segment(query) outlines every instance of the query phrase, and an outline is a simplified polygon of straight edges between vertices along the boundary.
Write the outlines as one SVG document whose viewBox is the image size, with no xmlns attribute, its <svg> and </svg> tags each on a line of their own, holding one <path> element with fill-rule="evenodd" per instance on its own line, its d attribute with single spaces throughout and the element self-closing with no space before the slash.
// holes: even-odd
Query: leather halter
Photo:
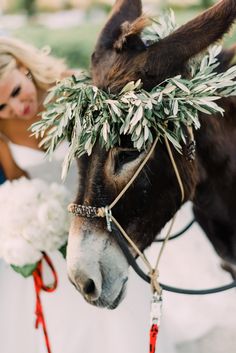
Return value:
<svg viewBox="0 0 236 353">
<path fill-rule="evenodd" d="M 99 208 L 97 207 L 74 204 L 70 204 L 68 207 L 68 211 L 75 216 L 87 218 L 100 218 L 98 217 L 106 218 L 107 227 L 108 231 L 113 233 L 117 242 L 126 258 L 129 264 L 140 277 L 148 283 L 151 283 L 154 291 L 161 293 L 162 289 L 173 293 L 193 295 L 201 295 L 212 294 L 228 290 L 236 287 L 236 280 L 229 284 L 219 287 L 209 289 L 195 290 L 179 288 L 163 284 L 157 281 L 158 273 L 158 269 L 151 269 L 148 275 L 144 273 L 137 263 L 135 258 L 131 253 L 129 246 L 130 244 L 148 266 L 150 265 L 145 256 L 136 246 L 113 216 L 111 210 L 124 194 L 143 169 L 155 149 L 158 139 L 156 139 L 148 154 L 130 181 L 117 197 L 111 205 L 109 206 Z M 180 188 L 182 197 L 180 202 L 184 202 L 184 191 L 183 184 L 171 151 L 167 138 L 165 142 Z M 167 236 L 163 241 L 164 245 L 161 251 L 162 251 L 170 236 L 170 230 Z M 160 253 L 157 264 L 159 263 L 161 253 Z"/>
</svg>

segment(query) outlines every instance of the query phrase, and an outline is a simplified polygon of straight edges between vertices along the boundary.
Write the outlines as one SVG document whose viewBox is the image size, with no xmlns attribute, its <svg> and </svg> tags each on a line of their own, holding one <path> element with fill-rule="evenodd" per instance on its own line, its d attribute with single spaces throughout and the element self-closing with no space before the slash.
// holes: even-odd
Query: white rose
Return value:
<svg viewBox="0 0 236 353">
<path fill-rule="evenodd" d="M 51 251 L 56 250 L 66 243 L 69 225 L 69 216 L 67 212 L 67 205 L 69 201 L 69 194 L 65 187 L 56 183 L 50 184 L 38 179 L 29 180 L 24 178 L 10 182 L 6 182 L 0 188 L 0 197 L 1 201 L 0 208 L 1 219 L 0 228 L 0 256 L 4 258 L 7 262 L 21 266 L 22 264 L 33 263 L 41 258 L 41 251 Z"/>
<path fill-rule="evenodd" d="M 34 248 L 34 247 L 22 238 L 14 238 L 16 239 L 6 241 L 3 248 L 3 252 L 2 256 L 7 263 L 12 264 L 18 266 L 23 266 L 29 264 L 33 264 L 37 262 L 41 259 L 42 255 L 42 253 Z"/>
</svg>

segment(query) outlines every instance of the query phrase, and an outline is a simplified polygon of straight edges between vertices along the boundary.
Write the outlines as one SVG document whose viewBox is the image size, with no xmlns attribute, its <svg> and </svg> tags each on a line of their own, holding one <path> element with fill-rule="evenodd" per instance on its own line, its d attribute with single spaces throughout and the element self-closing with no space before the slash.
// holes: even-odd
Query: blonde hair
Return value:
<svg viewBox="0 0 236 353">
<path fill-rule="evenodd" d="M 37 87 L 46 90 L 53 84 L 62 77 L 63 72 L 65 72 L 67 68 L 63 60 L 54 58 L 53 56 L 49 55 L 49 48 L 40 50 L 32 46 L 12 37 L 0 36 L 0 79 L 9 73 L 14 69 L 22 65 L 27 68 L 30 72 Z"/>
</svg>

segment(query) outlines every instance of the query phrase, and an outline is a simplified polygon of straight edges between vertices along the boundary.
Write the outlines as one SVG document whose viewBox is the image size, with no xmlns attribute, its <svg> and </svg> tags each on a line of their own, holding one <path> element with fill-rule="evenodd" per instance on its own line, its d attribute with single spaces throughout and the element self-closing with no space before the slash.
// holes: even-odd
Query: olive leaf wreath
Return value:
<svg viewBox="0 0 236 353">
<path fill-rule="evenodd" d="M 164 135 L 181 154 L 181 143 L 186 143 L 183 127 L 192 127 L 196 129 L 200 129 L 199 112 L 207 114 L 219 113 L 223 116 L 224 110 L 215 102 L 221 98 L 236 95 L 236 65 L 222 73 L 217 73 L 215 70 L 219 64 L 217 57 L 222 50 L 221 46 L 213 46 L 201 59 L 188 63 L 192 79 L 184 79 L 180 75 L 167 79 L 148 92 L 142 89 L 142 81 L 130 82 L 116 95 L 106 92 L 92 85 L 89 75 L 82 71 L 77 75 L 63 80 L 51 89 L 45 101 L 46 111 L 42 113 L 42 119 L 31 126 L 34 135 L 42 138 L 40 145 L 44 147 L 50 156 L 62 140 L 69 140 L 69 148 L 63 165 L 63 176 L 64 178 L 74 157 L 79 157 L 86 153 L 90 155 L 97 140 L 107 150 L 119 144 L 121 135 L 129 135 L 133 143 L 133 147 L 140 151 L 147 148 L 157 136 L 162 140 Z M 175 30 L 176 26 L 174 16 L 172 12 L 161 17 L 158 21 L 154 20 L 151 26 L 146 28 L 142 34 L 142 39 L 149 45 L 159 40 Z M 167 122 L 172 122 L 170 130 Z"/>
</svg>

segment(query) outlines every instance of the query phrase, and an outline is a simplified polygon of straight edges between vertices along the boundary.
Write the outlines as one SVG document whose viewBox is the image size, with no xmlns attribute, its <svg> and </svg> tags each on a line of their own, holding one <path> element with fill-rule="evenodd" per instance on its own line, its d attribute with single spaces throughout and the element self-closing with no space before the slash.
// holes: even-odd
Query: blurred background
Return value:
<svg viewBox="0 0 236 353">
<path fill-rule="evenodd" d="M 52 53 L 60 57 L 64 57 L 70 67 L 78 67 L 89 68 L 89 59 L 98 34 L 115 0 L 10 0 L 0 0 L 0 34 L 9 34 L 20 38 L 32 43 L 38 47 L 48 45 L 52 48 Z M 151 16 L 155 16 L 163 9 L 170 7 L 175 11 L 178 23 L 182 24 L 195 16 L 204 9 L 212 5 L 216 0 L 143 0 L 144 8 L 147 14 Z M 232 35 L 227 36 L 226 45 L 236 42 L 236 35 Z"/>
</svg>

